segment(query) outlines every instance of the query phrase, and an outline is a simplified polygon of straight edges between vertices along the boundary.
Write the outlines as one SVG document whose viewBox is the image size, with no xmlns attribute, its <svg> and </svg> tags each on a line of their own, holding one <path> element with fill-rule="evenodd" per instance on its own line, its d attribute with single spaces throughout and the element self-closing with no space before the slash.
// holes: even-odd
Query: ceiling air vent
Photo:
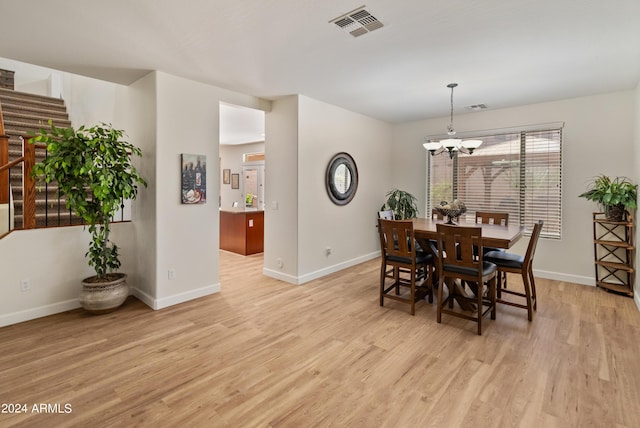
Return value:
<svg viewBox="0 0 640 428">
<path fill-rule="evenodd" d="M 362 6 L 346 14 L 340 16 L 330 21 L 329 22 L 350 33 L 352 36 L 357 37 L 366 34 L 379 28 L 383 27 L 383 24 Z"/>
</svg>

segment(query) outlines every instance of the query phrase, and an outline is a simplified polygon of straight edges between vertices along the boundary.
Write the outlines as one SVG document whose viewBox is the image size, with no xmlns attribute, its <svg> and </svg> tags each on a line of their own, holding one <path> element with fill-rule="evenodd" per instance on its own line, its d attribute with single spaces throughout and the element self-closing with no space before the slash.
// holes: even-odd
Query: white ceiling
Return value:
<svg viewBox="0 0 640 428">
<path fill-rule="evenodd" d="M 230 104 L 220 103 L 220 144 L 227 145 L 233 145 L 265 141 L 265 115 L 263 111 Z"/>
<path fill-rule="evenodd" d="M 465 106 L 482 103 L 494 109 L 634 88 L 640 80 L 640 0 L 368 0 L 367 9 L 383 23 L 384 27 L 356 39 L 328 21 L 363 4 L 342 0 L 109 0 L 1 0 L 0 5 L 0 56 L 128 85 L 153 69 L 268 99 L 298 93 L 392 123 L 448 115 L 449 95 L 446 83 L 459 82 L 455 95 L 456 113 L 463 113 Z"/>
</svg>

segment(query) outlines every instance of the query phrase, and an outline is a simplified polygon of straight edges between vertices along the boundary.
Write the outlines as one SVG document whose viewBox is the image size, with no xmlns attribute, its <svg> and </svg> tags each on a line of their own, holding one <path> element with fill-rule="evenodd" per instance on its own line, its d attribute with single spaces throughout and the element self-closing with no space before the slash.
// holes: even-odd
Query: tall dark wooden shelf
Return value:
<svg viewBox="0 0 640 428">
<path fill-rule="evenodd" d="M 611 221 L 607 219 L 604 213 L 593 213 L 594 259 L 595 266 L 596 286 L 632 297 L 634 293 L 635 273 L 634 262 L 635 258 L 634 233 L 633 215 L 627 212 L 623 221 Z"/>
</svg>

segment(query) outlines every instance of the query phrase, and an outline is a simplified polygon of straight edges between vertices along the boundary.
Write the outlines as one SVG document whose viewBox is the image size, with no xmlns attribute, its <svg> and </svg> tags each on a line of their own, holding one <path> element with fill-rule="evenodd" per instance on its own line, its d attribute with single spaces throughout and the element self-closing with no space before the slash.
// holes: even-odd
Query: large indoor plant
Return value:
<svg viewBox="0 0 640 428">
<path fill-rule="evenodd" d="M 578 196 L 596 202 L 604 209 L 607 219 L 615 221 L 619 221 L 623 219 L 625 209 L 637 209 L 637 191 L 638 185 L 632 183 L 627 177 L 619 177 L 611 178 L 605 175 L 599 175 L 592 180 L 589 184 L 587 190 Z"/>
<path fill-rule="evenodd" d="M 416 217 L 419 212 L 416 202 L 418 200 L 411 193 L 397 189 L 393 189 L 386 194 L 387 199 L 385 203 L 381 208 L 381 210 L 393 210 L 396 220 L 402 220 Z"/>
<path fill-rule="evenodd" d="M 133 155 L 142 156 L 141 150 L 123 139 L 124 132 L 104 123 L 88 128 L 58 128 L 49 120 L 50 129 L 42 129 L 30 141 L 47 144 L 47 157 L 33 167 L 33 175 L 43 177 L 46 182 L 57 182 L 60 194 L 66 198 L 66 207 L 82 218 L 91 234 L 91 241 L 87 252 L 88 264 L 94 268 L 96 275 L 82 280 L 83 290 L 80 296 L 81 305 L 91 312 L 107 312 L 115 309 L 123 303 L 127 296 L 126 274 L 113 272 L 121 266 L 117 246 L 110 241 L 111 221 L 124 200 L 137 198 L 138 185 L 147 185 L 131 161 Z"/>
</svg>

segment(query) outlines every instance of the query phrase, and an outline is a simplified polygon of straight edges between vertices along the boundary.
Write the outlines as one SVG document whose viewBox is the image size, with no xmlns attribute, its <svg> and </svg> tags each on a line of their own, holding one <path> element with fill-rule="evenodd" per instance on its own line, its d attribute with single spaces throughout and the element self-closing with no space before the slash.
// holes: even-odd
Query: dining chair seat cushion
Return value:
<svg viewBox="0 0 640 428">
<path fill-rule="evenodd" d="M 492 251 L 484 254 L 484 260 L 495 264 L 502 267 L 521 269 L 523 265 L 524 261 L 524 256 L 504 251 Z"/>
<path fill-rule="evenodd" d="M 432 262 L 433 258 L 432 254 L 427 253 L 422 251 L 416 251 L 416 264 L 418 265 Z M 411 258 L 389 255 L 387 257 L 388 261 L 399 263 L 411 264 Z"/>
<path fill-rule="evenodd" d="M 447 272 L 466 275 L 473 276 L 477 276 L 478 272 L 476 268 L 463 267 L 454 265 L 450 265 L 445 263 L 443 267 L 444 271 Z M 482 272 L 482 276 L 489 275 L 497 270 L 496 264 L 487 261 L 483 261 Z"/>
</svg>

